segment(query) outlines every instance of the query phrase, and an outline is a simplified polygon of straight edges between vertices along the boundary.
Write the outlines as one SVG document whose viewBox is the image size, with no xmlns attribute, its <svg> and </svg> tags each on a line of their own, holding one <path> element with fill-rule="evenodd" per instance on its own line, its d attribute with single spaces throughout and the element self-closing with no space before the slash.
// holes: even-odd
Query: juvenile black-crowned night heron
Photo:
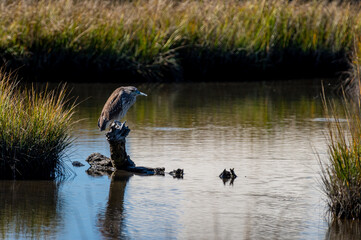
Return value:
<svg viewBox="0 0 361 240">
<path fill-rule="evenodd" d="M 132 86 L 125 87 L 120 87 L 115 90 L 108 99 L 105 104 L 102 111 L 98 121 L 98 126 L 101 131 L 106 130 L 113 121 L 117 120 L 121 120 L 125 115 L 128 110 L 135 102 L 138 95 L 148 96 L 146 94 L 139 91 L 136 87 Z"/>
</svg>

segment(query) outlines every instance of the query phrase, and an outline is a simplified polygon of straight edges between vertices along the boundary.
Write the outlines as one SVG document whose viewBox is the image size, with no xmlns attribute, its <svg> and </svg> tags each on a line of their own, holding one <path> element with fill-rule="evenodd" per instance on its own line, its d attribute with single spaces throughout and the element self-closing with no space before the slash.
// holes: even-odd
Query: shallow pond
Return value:
<svg viewBox="0 0 361 240">
<path fill-rule="evenodd" d="M 328 224 L 324 196 L 320 189 L 318 157 L 327 158 L 327 148 L 325 140 L 326 126 L 320 97 L 321 85 L 319 80 L 242 83 L 166 84 L 144 84 L 137 87 L 149 97 L 138 97 L 136 104 L 129 110 L 126 119 L 131 131 L 127 141 L 127 152 L 138 166 L 165 167 L 167 171 L 183 167 L 185 174 L 183 179 L 175 179 L 171 176 L 147 176 L 130 175 L 94 177 L 85 174 L 88 165 L 84 160 L 94 151 L 109 156 L 109 148 L 104 136 L 97 128 L 97 119 L 106 100 L 118 84 L 73 84 L 73 94 L 83 101 L 79 106 L 75 118 L 81 120 L 76 125 L 74 133 L 76 139 L 67 164 L 74 173 L 72 178 L 59 183 L 46 181 L 0 181 L 0 238 L 9 239 L 37 238 L 56 239 L 97 239 L 101 238 L 136 239 L 339 239 L 358 239 L 361 231 L 359 222 Z M 238 176 L 233 183 L 222 181 L 218 176 L 224 168 L 234 168 Z M 80 168 L 73 167 L 69 161 L 79 161 L 87 165 Z"/>
</svg>

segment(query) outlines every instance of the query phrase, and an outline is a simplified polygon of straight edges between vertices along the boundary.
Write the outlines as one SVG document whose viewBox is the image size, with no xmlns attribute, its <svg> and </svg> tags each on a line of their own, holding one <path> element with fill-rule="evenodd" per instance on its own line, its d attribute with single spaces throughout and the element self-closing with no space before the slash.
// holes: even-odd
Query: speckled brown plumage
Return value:
<svg viewBox="0 0 361 240">
<path fill-rule="evenodd" d="M 126 87 L 120 87 L 115 90 L 108 99 L 105 104 L 98 120 L 98 126 L 101 131 L 105 130 L 112 121 L 117 120 L 121 120 L 125 115 L 128 110 L 135 102 L 138 95 L 148 96 L 145 93 L 139 92 L 136 87 L 131 86 Z"/>
</svg>

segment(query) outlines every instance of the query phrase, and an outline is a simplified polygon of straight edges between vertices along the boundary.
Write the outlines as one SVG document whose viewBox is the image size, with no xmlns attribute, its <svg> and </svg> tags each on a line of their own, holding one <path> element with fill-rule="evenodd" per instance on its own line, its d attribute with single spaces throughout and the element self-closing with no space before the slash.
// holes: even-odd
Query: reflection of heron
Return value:
<svg viewBox="0 0 361 240">
<path fill-rule="evenodd" d="M 148 96 L 144 93 L 140 92 L 137 88 L 132 86 L 126 87 L 120 87 L 115 90 L 108 99 L 105 104 L 102 111 L 98 121 L 98 126 L 101 131 L 105 130 L 109 125 L 112 121 L 119 120 L 123 118 L 128 110 L 135 102 L 138 95 Z"/>
</svg>

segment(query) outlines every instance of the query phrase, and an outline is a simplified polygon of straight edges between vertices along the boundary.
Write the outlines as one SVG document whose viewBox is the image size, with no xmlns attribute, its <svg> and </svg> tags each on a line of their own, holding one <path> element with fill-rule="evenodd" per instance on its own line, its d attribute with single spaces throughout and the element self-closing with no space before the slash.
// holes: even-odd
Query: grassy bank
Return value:
<svg viewBox="0 0 361 240">
<path fill-rule="evenodd" d="M 325 1 L 305 2 L 276 0 L 271 1 L 259 0 L 238 1 L 234 0 L 218 1 L 178 1 L 164 0 L 148 1 L 144 0 L 128 1 L 65 0 L 53 1 L 25 1 L 16 0 L 0 3 L 0 55 L 9 68 L 20 68 L 20 73 L 41 78 L 51 75 L 68 80 L 70 71 L 72 78 L 85 81 L 92 79 L 135 80 L 170 80 L 197 79 L 204 76 L 221 80 L 236 74 L 236 81 L 247 78 L 278 77 L 331 76 L 347 69 L 354 38 L 360 32 L 361 22 L 359 5 L 341 4 Z"/>
<path fill-rule="evenodd" d="M 74 105 L 68 104 L 66 99 L 67 95 L 64 87 L 56 91 L 45 91 L 41 93 L 37 93 L 34 89 L 26 90 L 20 90 L 16 84 L 13 76 L 4 74 L 2 71 L 0 74 L 0 179 L 52 179 L 63 176 L 66 172 L 63 160 L 64 151 L 72 142 L 70 135 L 71 123 L 70 121 L 74 110 Z"/>
</svg>

